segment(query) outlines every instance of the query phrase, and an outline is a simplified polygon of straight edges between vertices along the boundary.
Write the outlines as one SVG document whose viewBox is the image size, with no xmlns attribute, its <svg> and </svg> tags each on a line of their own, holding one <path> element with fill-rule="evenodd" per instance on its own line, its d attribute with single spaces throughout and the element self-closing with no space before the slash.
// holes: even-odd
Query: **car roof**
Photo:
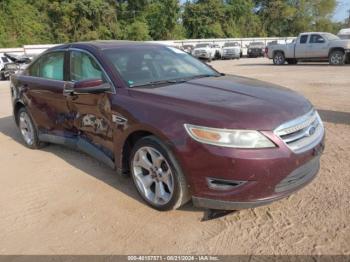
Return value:
<svg viewBox="0 0 350 262">
<path fill-rule="evenodd" d="M 163 46 L 165 45 L 154 43 L 137 41 L 119 40 L 95 40 L 97 41 L 80 42 L 76 42 L 74 43 L 59 45 L 51 48 L 47 51 L 52 51 L 65 49 L 69 48 L 80 47 L 78 48 L 90 47 L 101 50 L 110 49 L 114 49 L 124 47 L 133 47 L 148 46 L 148 47 L 152 46 L 156 47 Z"/>
<path fill-rule="evenodd" d="M 329 34 L 326 32 L 303 32 L 305 33 L 301 33 L 301 35 L 312 34 Z"/>
</svg>

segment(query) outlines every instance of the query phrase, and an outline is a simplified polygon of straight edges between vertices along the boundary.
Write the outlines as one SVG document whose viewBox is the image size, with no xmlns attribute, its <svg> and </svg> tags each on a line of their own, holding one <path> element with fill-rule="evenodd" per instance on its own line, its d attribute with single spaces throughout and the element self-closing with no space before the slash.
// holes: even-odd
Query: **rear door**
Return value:
<svg viewBox="0 0 350 262">
<path fill-rule="evenodd" d="M 105 153 L 112 158 L 113 156 L 113 140 L 112 119 L 110 97 L 111 99 L 111 93 L 115 90 L 111 90 L 111 92 L 100 93 L 96 94 L 76 94 L 72 96 L 67 96 L 67 100 L 73 121 L 72 124 L 81 138 L 101 149 Z M 77 49 L 71 49 L 69 53 L 69 66 L 70 70 L 69 79 L 71 85 L 78 81 L 93 79 L 100 79 L 106 82 L 108 82 L 106 74 L 96 59 L 89 53 L 85 51 Z"/>
<path fill-rule="evenodd" d="M 65 96 L 63 95 L 63 91 L 65 84 L 66 75 L 64 70 L 64 66 L 66 62 L 66 51 L 53 51 L 42 56 L 29 67 L 25 75 L 19 75 L 17 78 L 20 89 L 23 99 L 39 130 L 44 133 L 53 133 L 57 135 L 64 135 L 64 133 L 71 132 L 71 127 L 69 124 L 70 114 Z"/>
<path fill-rule="evenodd" d="M 297 40 L 295 48 L 295 58 L 306 58 L 311 57 L 311 53 L 309 52 L 308 51 L 308 41 L 309 35 L 301 35 Z"/>
</svg>

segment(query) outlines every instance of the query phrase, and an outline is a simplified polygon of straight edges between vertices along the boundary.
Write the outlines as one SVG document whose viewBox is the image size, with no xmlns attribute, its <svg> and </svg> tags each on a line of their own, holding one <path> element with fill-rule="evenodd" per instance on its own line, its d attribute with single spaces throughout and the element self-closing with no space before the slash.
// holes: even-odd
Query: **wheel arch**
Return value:
<svg viewBox="0 0 350 262">
<path fill-rule="evenodd" d="M 345 49 L 341 47 L 334 47 L 329 50 L 328 57 L 330 56 L 332 52 L 336 51 L 340 51 L 344 53 L 345 53 Z"/>
<path fill-rule="evenodd" d="M 283 54 L 285 57 L 285 51 L 278 49 L 273 51 L 273 56 L 275 56 L 275 54 L 279 52 Z"/>
<path fill-rule="evenodd" d="M 174 145 L 170 141 L 170 140 L 166 135 L 159 132 L 150 128 L 145 127 L 141 127 L 136 129 L 134 129 L 129 132 L 118 146 L 118 149 L 115 156 L 116 164 L 119 172 L 124 173 L 129 170 L 129 160 L 132 149 L 135 144 L 141 139 L 148 136 L 153 136 L 161 141 L 172 150 Z"/>
<path fill-rule="evenodd" d="M 20 101 L 16 101 L 13 108 L 13 113 L 16 124 L 18 125 L 18 118 L 17 114 L 19 110 L 23 107 L 25 107 L 24 103 Z"/>
</svg>

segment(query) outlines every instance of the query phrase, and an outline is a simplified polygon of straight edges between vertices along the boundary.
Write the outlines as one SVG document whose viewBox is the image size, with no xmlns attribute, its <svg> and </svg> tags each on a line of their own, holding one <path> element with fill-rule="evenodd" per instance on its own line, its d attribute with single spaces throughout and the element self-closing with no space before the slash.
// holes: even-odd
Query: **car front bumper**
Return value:
<svg viewBox="0 0 350 262">
<path fill-rule="evenodd" d="M 321 141 L 311 149 L 299 154 L 294 153 L 287 147 L 285 143 L 270 132 L 262 132 L 268 137 L 277 145 L 276 148 L 256 149 L 241 149 L 225 148 L 202 144 L 188 139 L 186 145 L 176 154 L 189 184 L 194 205 L 203 208 L 231 210 L 245 209 L 269 204 L 275 201 L 286 197 L 297 191 L 305 186 L 314 179 L 319 170 L 320 156 L 324 149 L 324 135 Z M 208 178 L 212 178 L 217 181 L 228 181 L 233 183 L 239 182 L 230 188 L 213 188 L 208 182 Z"/>
<path fill-rule="evenodd" d="M 280 193 L 273 196 L 255 200 L 251 201 L 224 201 L 216 199 L 205 198 L 197 197 L 192 197 L 192 199 L 194 206 L 204 208 L 210 209 L 231 210 L 236 210 L 253 208 L 261 206 L 270 204 L 275 201 L 285 198 L 304 187 L 312 181 L 316 176 L 319 170 L 320 166 L 320 157 L 315 157 L 315 158 L 295 170 L 283 180 L 275 186 L 275 192 L 279 191 Z"/>
<path fill-rule="evenodd" d="M 222 57 L 225 58 L 240 58 L 240 53 L 236 54 L 237 53 L 232 54 L 232 53 L 229 54 L 223 53 Z"/>
</svg>

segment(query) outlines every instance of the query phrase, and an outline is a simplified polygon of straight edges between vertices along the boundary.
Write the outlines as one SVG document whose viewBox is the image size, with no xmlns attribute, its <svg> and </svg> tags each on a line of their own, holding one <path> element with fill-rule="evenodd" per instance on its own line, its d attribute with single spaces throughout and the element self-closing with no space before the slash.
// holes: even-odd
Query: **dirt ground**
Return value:
<svg viewBox="0 0 350 262">
<path fill-rule="evenodd" d="M 242 75 L 268 81 L 288 87 L 301 93 L 311 100 L 324 119 L 327 133 L 326 148 L 322 161 L 321 171 L 312 184 L 288 198 L 268 206 L 234 213 L 218 219 L 201 223 L 203 212 L 188 204 L 180 210 L 162 213 L 154 210 L 143 204 L 130 179 L 118 177 L 112 170 L 86 155 L 57 145 L 51 145 L 41 150 L 28 150 L 23 144 L 11 116 L 9 82 L 0 82 L 0 254 L 268 254 L 350 254 L 350 67 L 332 67 L 325 64 L 313 64 L 290 66 L 273 66 L 266 58 L 229 61 L 216 61 L 211 64 L 221 72 Z"/>
</svg>

